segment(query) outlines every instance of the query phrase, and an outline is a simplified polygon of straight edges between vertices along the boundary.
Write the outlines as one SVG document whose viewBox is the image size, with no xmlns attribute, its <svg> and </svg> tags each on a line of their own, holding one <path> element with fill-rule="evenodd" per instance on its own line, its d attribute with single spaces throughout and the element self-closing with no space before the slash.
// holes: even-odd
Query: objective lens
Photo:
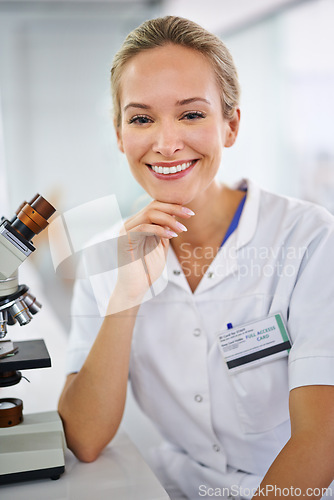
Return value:
<svg viewBox="0 0 334 500">
<path fill-rule="evenodd" d="M 24 301 L 29 310 L 30 313 L 34 315 L 34 314 L 38 313 L 42 306 L 37 300 L 35 296 L 34 296 L 29 292 L 27 292 L 24 296 Z"/>
<path fill-rule="evenodd" d="M 17 300 L 9 309 L 9 311 L 13 319 L 18 321 L 21 326 L 27 324 L 31 321 L 32 317 L 27 306 L 23 300 Z"/>
<path fill-rule="evenodd" d="M 8 314 L 6 310 L 2 310 L 4 311 L 0 311 L 0 338 L 6 337 L 5 336 L 7 332 L 7 326 Z"/>
</svg>

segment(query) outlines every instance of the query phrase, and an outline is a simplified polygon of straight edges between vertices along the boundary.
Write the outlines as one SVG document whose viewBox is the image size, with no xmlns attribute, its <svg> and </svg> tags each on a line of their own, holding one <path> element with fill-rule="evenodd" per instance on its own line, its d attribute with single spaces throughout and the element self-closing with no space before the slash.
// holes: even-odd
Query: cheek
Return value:
<svg viewBox="0 0 334 500">
<path fill-rule="evenodd" d="M 125 132 L 122 137 L 123 141 L 123 146 L 124 152 L 128 159 L 132 159 L 136 160 L 140 159 L 147 149 L 148 145 L 148 141 L 140 134 L 136 134 L 132 132 L 130 133 Z"/>
<path fill-rule="evenodd" d="M 195 150 L 206 155 L 217 154 L 217 148 L 222 148 L 223 144 L 222 142 L 222 138 L 217 129 L 217 127 L 207 127 L 193 131 L 188 136 L 187 141 L 189 145 L 191 144 Z"/>
</svg>

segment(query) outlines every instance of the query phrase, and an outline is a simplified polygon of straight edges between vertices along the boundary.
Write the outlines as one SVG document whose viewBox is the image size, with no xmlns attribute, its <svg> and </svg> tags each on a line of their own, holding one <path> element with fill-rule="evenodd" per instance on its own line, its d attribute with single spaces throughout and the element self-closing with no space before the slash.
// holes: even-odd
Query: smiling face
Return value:
<svg viewBox="0 0 334 500">
<path fill-rule="evenodd" d="M 198 52 L 178 45 L 169 44 L 160 47 L 143 51 L 136 55 L 126 64 L 121 77 L 121 93 L 120 97 L 122 114 L 121 126 L 117 129 L 118 146 L 125 154 L 134 177 L 152 198 L 164 202 L 187 204 L 199 197 L 210 196 L 215 184 L 214 179 L 220 165 L 223 147 L 230 147 L 234 143 L 238 130 L 239 114 L 230 122 L 224 120 L 223 116 L 220 93 L 212 66 L 208 59 Z"/>
</svg>

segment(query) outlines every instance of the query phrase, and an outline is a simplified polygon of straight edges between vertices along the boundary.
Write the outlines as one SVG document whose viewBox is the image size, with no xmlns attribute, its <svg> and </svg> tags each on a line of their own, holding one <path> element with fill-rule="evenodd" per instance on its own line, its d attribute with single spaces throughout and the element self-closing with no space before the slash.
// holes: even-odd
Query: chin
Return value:
<svg viewBox="0 0 334 500">
<path fill-rule="evenodd" d="M 174 204 L 185 205 L 191 202 L 200 195 L 201 191 L 200 187 L 196 185 L 189 185 L 184 184 L 183 186 L 177 185 L 173 186 L 169 184 L 169 181 L 165 181 L 165 186 L 151 186 L 151 189 L 147 190 L 151 197 L 156 200 L 161 202 Z"/>
<path fill-rule="evenodd" d="M 160 202 L 175 204 L 178 204 L 182 206 L 191 201 L 185 194 L 175 193 L 160 193 L 155 196 L 154 195 L 154 199 Z"/>
</svg>

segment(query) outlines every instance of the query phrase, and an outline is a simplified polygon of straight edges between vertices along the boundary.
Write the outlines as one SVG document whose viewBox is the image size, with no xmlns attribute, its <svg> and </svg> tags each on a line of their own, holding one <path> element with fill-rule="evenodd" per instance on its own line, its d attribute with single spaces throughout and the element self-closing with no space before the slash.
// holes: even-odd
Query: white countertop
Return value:
<svg viewBox="0 0 334 500">
<path fill-rule="evenodd" d="M 96 461 L 92 463 L 82 463 L 67 449 L 65 456 L 65 473 L 57 480 L 46 479 L 30 481 L 0 486 L 0 500 L 35 500 L 39 498 L 45 500 L 157 500 L 166 500 L 170 498 L 125 432 L 121 429 Z"/>
</svg>

